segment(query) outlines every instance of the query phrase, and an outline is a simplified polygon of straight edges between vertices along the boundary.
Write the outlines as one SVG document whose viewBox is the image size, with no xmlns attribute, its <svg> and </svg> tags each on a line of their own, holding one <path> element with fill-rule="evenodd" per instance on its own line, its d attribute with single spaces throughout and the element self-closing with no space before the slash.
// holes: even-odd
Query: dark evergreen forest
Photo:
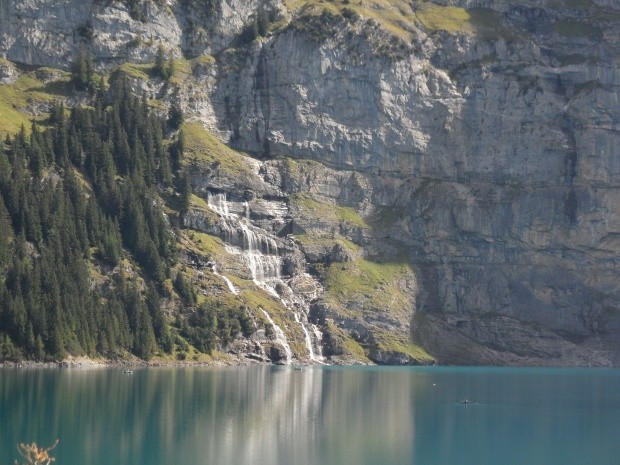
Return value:
<svg viewBox="0 0 620 465">
<path fill-rule="evenodd" d="M 166 140 L 166 132 L 173 134 L 179 122 L 152 112 L 146 99 L 131 95 L 125 83 L 120 83 L 110 105 L 102 92 L 97 93 L 92 107 L 67 109 L 58 103 L 43 126 L 35 125 L 0 143 L 0 359 L 59 359 L 69 354 L 113 357 L 131 353 L 146 360 L 155 352 L 172 353 L 176 342 L 187 345 L 185 338 L 203 352 L 212 352 L 218 337 L 217 315 L 213 309 L 199 308 L 175 328 L 170 326 L 160 304 L 165 280 L 171 278 L 171 269 L 176 259 L 176 240 L 173 226 L 179 213 L 188 208 L 191 189 L 182 168 L 183 144 L 182 132 Z M 186 305 L 193 305 L 192 291 L 179 272 L 173 282 Z M 232 315 L 234 334 L 247 324 L 244 314 Z M 229 317 L 220 315 L 227 337 L 231 335 Z"/>
</svg>

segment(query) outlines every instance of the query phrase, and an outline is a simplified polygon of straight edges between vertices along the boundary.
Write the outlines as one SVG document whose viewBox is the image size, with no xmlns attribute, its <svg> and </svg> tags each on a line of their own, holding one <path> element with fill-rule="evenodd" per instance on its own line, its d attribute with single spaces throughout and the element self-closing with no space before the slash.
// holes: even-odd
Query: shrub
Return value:
<svg viewBox="0 0 620 465">
<path fill-rule="evenodd" d="M 19 453 L 25 460 L 22 465 L 48 465 L 56 459 L 52 458 L 48 453 L 55 448 L 59 442 L 58 438 L 53 445 L 47 448 L 39 448 L 36 443 L 28 444 L 19 443 L 18 447 Z M 18 465 L 16 460 L 16 465 Z"/>
</svg>

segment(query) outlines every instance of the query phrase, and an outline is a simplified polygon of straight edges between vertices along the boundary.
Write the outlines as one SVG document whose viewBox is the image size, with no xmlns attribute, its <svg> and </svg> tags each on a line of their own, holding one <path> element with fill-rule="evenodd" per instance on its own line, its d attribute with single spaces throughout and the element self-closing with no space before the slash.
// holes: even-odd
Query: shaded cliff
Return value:
<svg viewBox="0 0 620 465">
<path fill-rule="evenodd" d="M 248 225 L 277 242 L 283 279 L 293 293 L 303 294 L 301 281 L 314 289 L 303 298 L 308 320 L 322 330 L 324 355 L 387 363 L 428 362 L 415 345 L 421 345 L 440 363 L 575 365 L 618 365 L 620 354 L 620 298 L 618 260 L 620 252 L 619 57 L 620 10 L 615 2 L 600 0 L 581 2 L 442 1 L 433 3 L 396 1 L 302 2 L 94 2 L 72 7 L 61 1 L 0 1 L 0 53 L 13 62 L 66 68 L 79 47 L 90 51 L 100 72 L 129 75 L 137 88 L 164 102 L 180 102 L 188 119 L 198 122 L 237 151 L 245 151 L 261 161 L 222 147 L 195 125 L 186 128 L 196 145 L 192 173 L 193 190 L 198 196 L 185 225 L 226 241 L 223 216 L 207 204 L 209 195 L 226 194 L 236 215 L 244 218 L 247 201 Z M 149 71 L 159 44 L 178 60 L 174 79 L 166 83 Z M 247 267 L 223 247 L 217 265 L 228 277 L 252 280 Z M 303 340 L 292 310 L 281 309 L 281 325 L 291 340 Z M 255 26 L 260 13 L 269 18 L 264 37 L 247 40 L 246 28 Z"/>
</svg>

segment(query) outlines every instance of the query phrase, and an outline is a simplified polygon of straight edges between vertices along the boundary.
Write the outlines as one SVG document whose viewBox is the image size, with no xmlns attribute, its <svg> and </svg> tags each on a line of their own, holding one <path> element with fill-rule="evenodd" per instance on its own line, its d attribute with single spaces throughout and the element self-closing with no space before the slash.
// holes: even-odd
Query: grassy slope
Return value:
<svg viewBox="0 0 620 465">
<path fill-rule="evenodd" d="M 352 13 L 366 20 L 374 20 L 387 32 L 406 41 L 412 39 L 414 27 L 421 27 L 428 31 L 445 31 L 453 33 L 476 34 L 487 37 L 503 37 L 509 39 L 518 37 L 518 33 L 505 27 L 498 12 L 487 8 L 472 8 L 468 9 L 451 6 L 441 6 L 428 1 L 382 0 L 286 0 L 285 4 L 289 11 L 302 17 L 308 15 L 319 15 L 325 11 L 334 14 Z M 565 37 L 583 37 L 595 40 L 601 40 L 602 32 L 599 24 L 593 24 L 592 20 L 607 23 L 617 23 L 620 19 L 620 14 L 599 7 L 590 0 L 554 0 L 547 2 L 547 7 L 551 8 L 589 11 L 588 16 L 581 20 L 561 19 L 554 26 L 557 33 Z"/>
<path fill-rule="evenodd" d="M 410 317 L 412 304 L 410 293 L 403 284 L 414 279 L 413 271 L 407 263 L 398 263 L 392 262 L 382 263 L 361 259 L 343 263 L 333 263 L 325 270 L 326 302 L 332 307 L 338 310 L 340 314 L 362 319 L 371 312 L 378 315 L 384 314 L 395 318 L 406 319 Z M 432 362 L 433 358 L 421 348 L 409 341 L 408 335 L 399 335 L 376 329 L 374 335 L 376 347 L 364 347 L 364 349 L 378 349 L 383 351 L 404 353 L 421 362 Z M 347 351 L 354 356 L 359 352 L 359 344 L 349 341 L 344 343 Z"/>
<path fill-rule="evenodd" d="M 244 156 L 224 144 L 211 134 L 199 123 L 187 123 L 182 126 L 186 139 L 186 159 L 188 163 L 196 163 L 202 165 L 209 165 L 214 168 L 221 170 L 233 176 L 252 176 L 253 173 L 244 160 Z"/>
<path fill-rule="evenodd" d="M 320 202 L 309 195 L 304 193 L 299 193 L 290 198 L 290 202 L 296 208 L 298 208 L 304 218 L 313 218 L 319 221 L 326 221 L 332 223 L 344 222 L 357 227 L 364 228 L 368 228 L 368 224 L 353 208 Z"/>
<path fill-rule="evenodd" d="M 67 97 L 71 91 L 70 78 L 69 74 L 54 70 L 49 70 L 50 74 L 58 75 L 58 79 L 46 84 L 37 77 L 37 71 L 32 71 L 21 74 L 15 83 L 0 85 L 0 135 L 19 132 L 22 123 L 28 130 L 32 119 L 42 120 L 48 116 L 44 113 L 35 115 L 30 109 L 41 105 L 45 106 L 51 104 L 54 100 Z M 39 75 L 46 73 L 45 67 L 38 70 Z"/>
<path fill-rule="evenodd" d="M 389 312 L 389 309 L 405 309 L 410 307 L 410 297 L 401 287 L 403 281 L 413 279 L 413 274 L 409 265 L 405 263 L 380 263 L 362 259 L 352 261 L 332 264 L 325 270 L 325 283 L 327 290 L 326 300 L 332 305 L 341 309 L 343 313 L 353 316 L 361 316 L 361 312 L 369 311 L 384 312 Z M 361 295 L 362 308 L 358 308 L 355 304 L 360 302 Z"/>
<path fill-rule="evenodd" d="M 428 2 L 397 0 L 349 0 L 348 2 L 339 0 L 326 1 L 322 0 L 287 0 L 285 3 L 290 12 L 302 15 L 318 15 L 324 11 L 328 11 L 333 14 L 340 14 L 346 9 L 365 19 L 371 19 L 380 24 L 382 28 L 393 35 L 406 40 L 411 38 L 412 26 L 422 26 L 429 30 L 442 30 L 452 32 L 473 33 L 475 28 L 471 20 L 473 15 L 463 8 L 448 6 L 441 6 Z"/>
</svg>

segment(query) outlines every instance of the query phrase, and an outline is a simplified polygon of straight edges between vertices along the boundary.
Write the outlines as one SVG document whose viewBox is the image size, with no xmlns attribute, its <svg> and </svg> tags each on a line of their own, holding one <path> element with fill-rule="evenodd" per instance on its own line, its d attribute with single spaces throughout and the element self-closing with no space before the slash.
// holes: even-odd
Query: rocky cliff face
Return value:
<svg viewBox="0 0 620 465">
<path fill-rule="evenodd" d="M 188 72 L 171 85 L 150 77 L 135 77 L 136 85 L 161 98 L 181 101 L 187 114 L 233 147 L 272 161 L 256 161 L 218 149 L 196 148 L 192 185 L 202 198 L 225 193 L 238 209 L 248 201 L 248 224 L 277 239 L 287 287 L 295 293 L 295 277 L 310 271 L 313 291 L 306 295 L 304 316 L 325 333 L 321 344 L 326 355 L 387 363 L 428 361 L 411 342 L 423 346 L 438 362 L 561 365 L 608 365 L 620 363 L 620 145 L 620 52 L 620 8 L 614 1 L 544 1 L 460 0 L 429 3 L 354 1 L 292 8 L 292 2 L 266 1 L 136 2 L 133 10 L 121 2 L 0 1 L 0 53 L 13 62 L 65 67 L 79 46 L 90 49 L 101 71 L 126 61 L 152 62 L 159 43 L 189 63 Z M 188 226 L 224 238 L 221 212 L 196 208 L 186 219 Z M 261 11 L 266 12 L 273 24 L 268 35 L 244 45 L 239 34 Z M 219 268 L 232 276 L 252 277 L 228 256 Z M 281 317 L 293 327 L 294 311 Z M 208 146 L 196 135 L 196 145 Z"/>
<path fill-rule="evenodd" d="M 158 46 L 162 45 L 179 56 L 183 53 L 199 55 L 219 52 L 228 47 L 259 8 L 276 17 L 286 12 L 279 0 L 172 1 L 48 0 L 31 0 L 24 2 L 1 0 L 0 5 L 0 51 L 7 59 L 27 64 L 67 68 L 73 60 L 79 47 L 89 50 L 101 64 L 115 64 L 131 61 L 143 62 L 154 59 Z"/>
</svg>

